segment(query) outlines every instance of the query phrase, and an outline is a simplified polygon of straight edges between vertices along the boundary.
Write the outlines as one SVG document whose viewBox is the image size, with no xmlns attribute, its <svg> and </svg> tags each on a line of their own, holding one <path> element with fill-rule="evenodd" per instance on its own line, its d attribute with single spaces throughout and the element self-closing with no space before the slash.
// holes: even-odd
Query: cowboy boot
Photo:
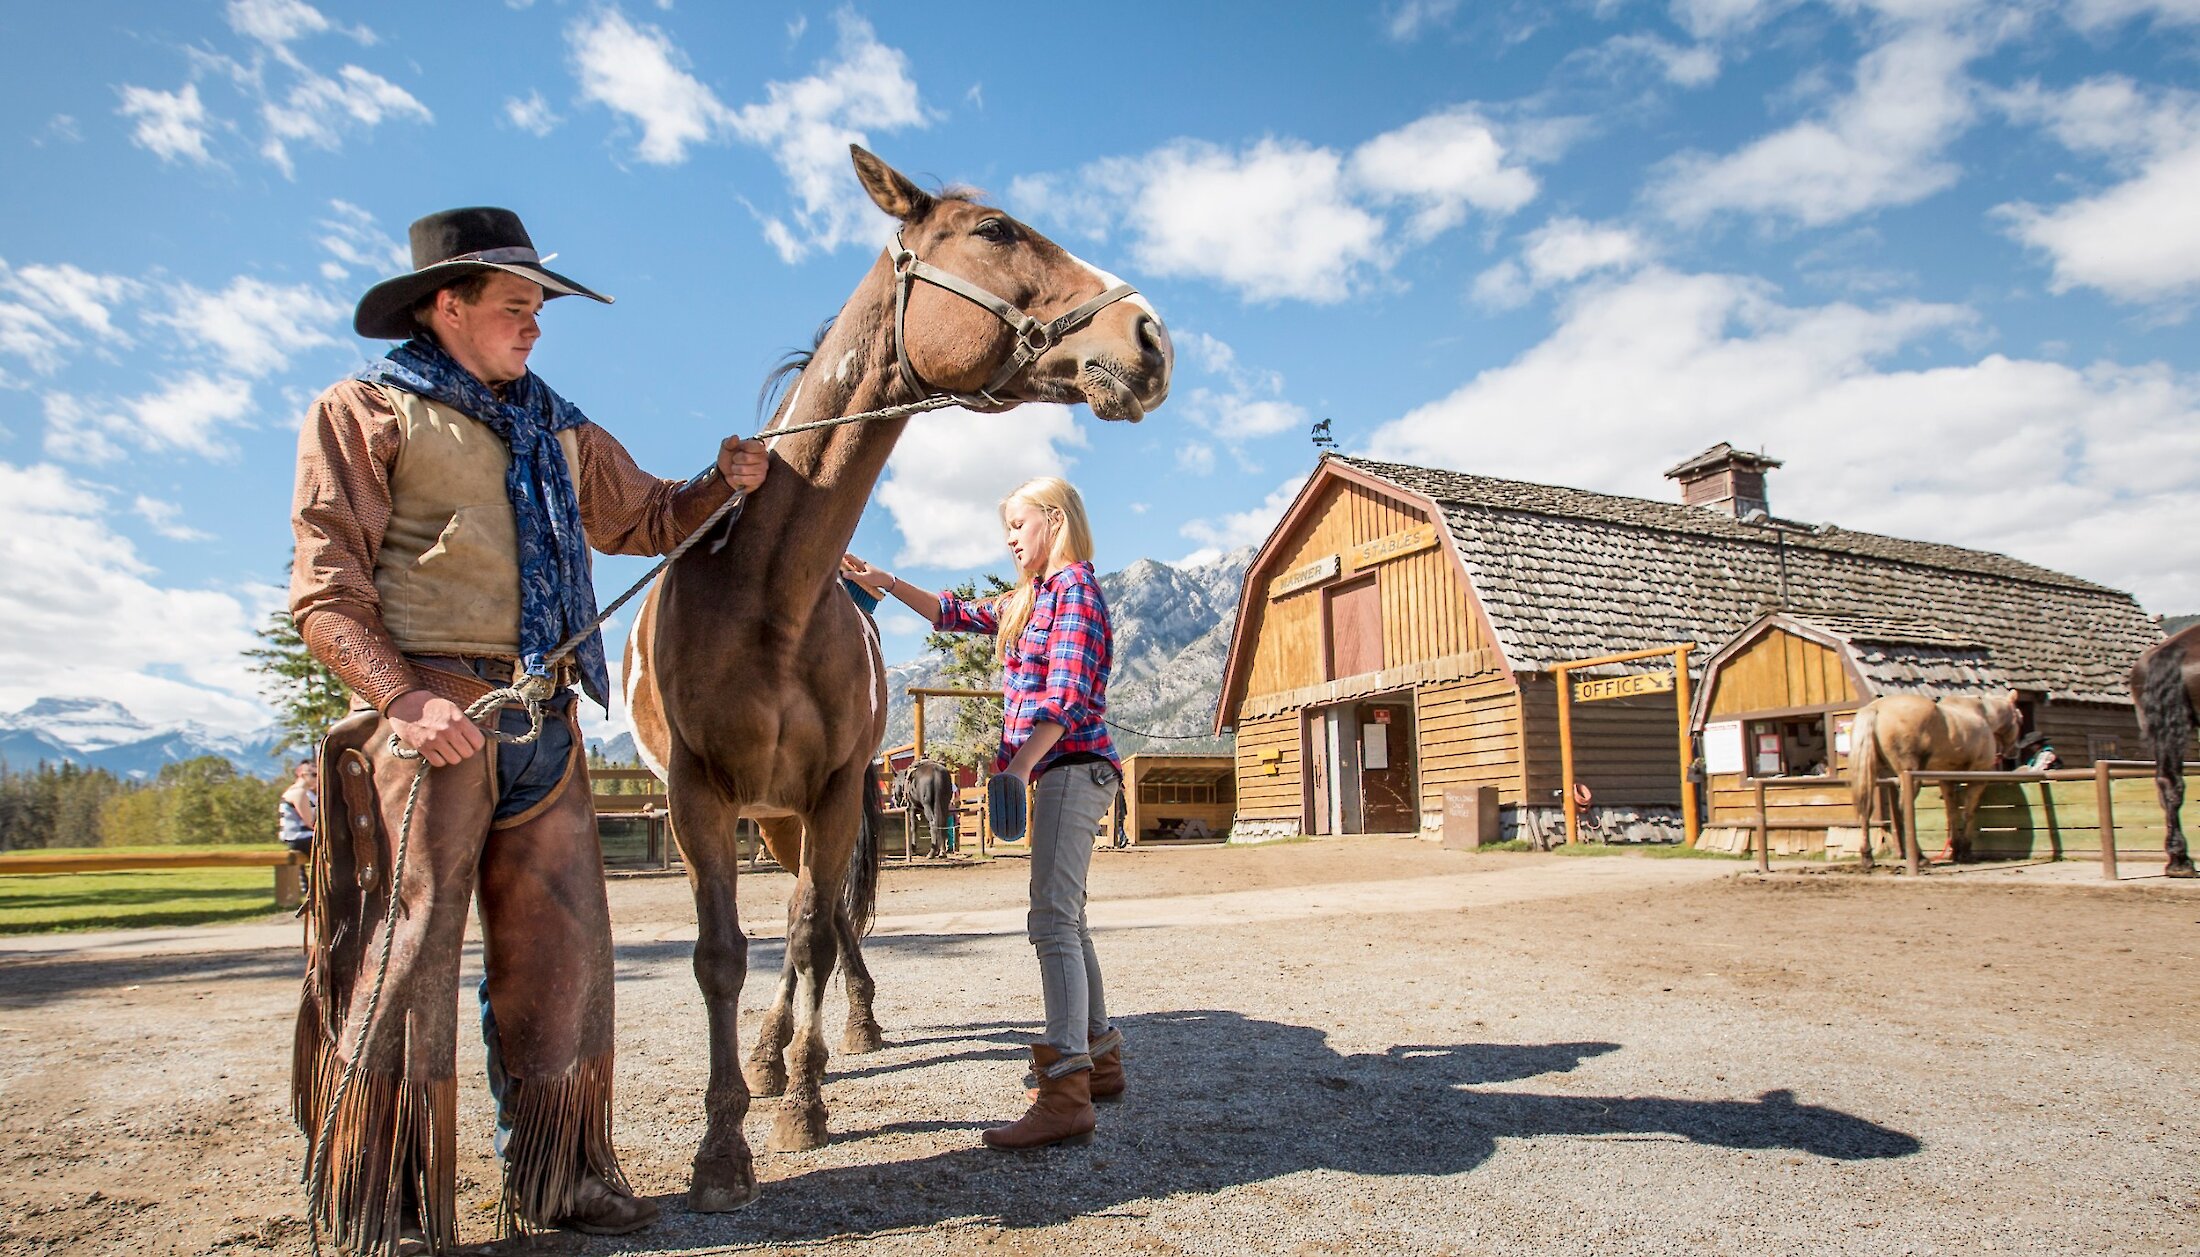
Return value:
<svg viewBox="0 0 2200 1257">
<path fill-rule="evenodd" d="M 1121 1049 L 1123 1039 L 1119 1030 L 1112 1028 L 1098 1038 L 1091 1040 L 1089 1053 L 1094 1063 L 1090 1083 L 1091 1098 L 1095 1104 L 1120 1101 L 1126 1088 Z M 1025 1081 L 1027 1102 L 1036 1102 L 1039 1097 L 1037 1074 L 1026 1074 Z"/>
<path fill-rule="evenodd" d="M 655 1203 L 620 1189 L 596 1174 L 587 1175 L 575 1193 L 573 1206 L 550 1223 L 553 1227 L 596 1235 L 623 1235 L 646 1227 L 658 1220 L 660 1210 Z"/>
<path fill-rule="evenodd" d="M 1096 1125 L 1090 1088 L 1092 1070 L 1089 1056 L 1064 1057 L 1056 1048 L 1044 1044 L 1032 1046 L 1034 1072 L 1038 1081 L 1038 1097 L 1023 1117 L 1009 1125 L 983 1131 L 983 1143 L 998 1150 L 1028 1150 L 1061 1144 L 1090 1144 Z"/>
</svg>

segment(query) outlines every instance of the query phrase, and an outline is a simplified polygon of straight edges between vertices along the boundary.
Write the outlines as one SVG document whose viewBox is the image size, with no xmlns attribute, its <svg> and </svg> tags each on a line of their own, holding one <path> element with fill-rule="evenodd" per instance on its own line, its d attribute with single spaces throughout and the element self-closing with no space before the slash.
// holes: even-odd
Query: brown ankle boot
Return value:
<svg viewBox="0 0 2200 1257">
<path fill-rule="evenodd" d="M 1073 1065 L 1069 1071 L 1054 1077 L 1052 1071 L 1079 1058 L 1066 1062 L 1056 1048 L 1043 1044 L 1033 1046 L 1033 1072 L 1038 1081 L 1038 1097 L 1023 1117 L 1007 1126 L 986 1130 L 982 1137 L 987 1147 L 1003 1150 L 1028 1150 L 1059 1144 L 1089 1144 L 1096 1126 L 1090 1086 L 1093 1072 L 1089 1064 Z"/>
<path fill-rule="evenodd" d="M 1126 1088 L 1122 1054 L 1122 1037 L 1119 1030 L 1111 1029 L 1090 1043 L 1090 1051 L 1093 1061 L 1090 1089 L 1093 1101 L 1099 1103 L 1120 1101 Z"/>
</svg>

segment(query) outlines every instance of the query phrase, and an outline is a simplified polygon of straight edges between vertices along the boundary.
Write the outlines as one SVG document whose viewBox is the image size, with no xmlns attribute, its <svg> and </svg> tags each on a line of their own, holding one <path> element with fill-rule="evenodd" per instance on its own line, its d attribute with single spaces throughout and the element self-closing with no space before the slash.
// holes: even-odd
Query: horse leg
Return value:
<svg viewBox="0 0 2200 1257">
<path fill-rule="evenodd" d="M 2186 840 L 2181 829 L 2180 813 L 2186 790 L 2180 764 L 2173 768 L 2157 767 L 2156 781 L 2159 798 L 2166 822 L 2165 850 L 2167 858 L 2165 876 L 2173 878 L 2192 878 L 2200 875 L 2191 858 Z"/>
<path fill-rule="evenodd" d="M 739 858 L 734 827 L 739 810 L 701 778 L 700 769 L 688 776 L 697 784 L 671 792 L 671 808 L 697 907 L 698 935 L 693 964 L 706 1005 L 710 1037 L 710 1072 L 706 1095 L 706 1128 L 692 1168 L 687 1207 L 694 1212 L 728 1212 L 753 1202 L 758 1193 L 752 1155 L 742 1132 L 750 1103 L 750 1092 L 738 1066 L 739 999 L 747 971 L 747 938 L 739 922 L 736 889 Z"/>
<path fill-rule="evenodd" d="M 840 939 L 833 922 L 860 825 L 863 762 L 843 767 L 827 784 L 817 808 L 804 820 L 805 839 L 787 948 L 794 965 L 793 1036 L 788 1052 L 789 1084 L 768 1145 L 775 1151 L 807 1151 L 824 1145 L 827 1135 L 827 1114 L 822 1099 L 822 1085 L 829 1054 L 820 1026 L 823 998 L 837 961 Z"/>
<path fill-rule="evenodd" d="M 835 905 L 834 926 L 846 968 L 845 976 L 849 1009 L 843 1040 L 843 1050 L 853 1056 L 880 1051 L 885 1045 L 882 1029 L 874 1014 L 875 984 L 862 952 L 861 940 L 845 907 Z"/>
<path fill-rule="evenodd" d="M 747 1065 L 747 1081 L 752 1094 L 764 1097 L 780 1097 L 787 1088 L 787 1069 L 784 1057 L 792 1034 L 791 1002 L 795 981 L 795 967 L 792 940 L 796 904 L 790 900 L 788 916 L 787 946 L 772 1004 L 762 1022 Z M 800 869 L 797 854 L 801 847 L 801 823 L 793 818 L 772 818 L 758 822 L 763 839 L 781 865 L 792 873 Z"/>
</svg>

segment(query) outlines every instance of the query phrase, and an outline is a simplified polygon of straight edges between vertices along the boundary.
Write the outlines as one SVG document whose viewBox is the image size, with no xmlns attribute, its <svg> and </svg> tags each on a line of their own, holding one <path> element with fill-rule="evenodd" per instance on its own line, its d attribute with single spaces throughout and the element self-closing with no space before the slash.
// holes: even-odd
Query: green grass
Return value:
<svg viewBox="0 0 2200 1257">
<path fill-rule="evenodd" d="M 137 927 L 193 925 L 251 919 L 277 912 L 270 868 L 218 868 L 145 871 L 0 876 L 0 935 Z"/>
<path fill-rule="evenodd" d="M 1589 842 L 1577 844 L 1558 843 L 1551 848 L 1551 854 L 1578 857 L 1611 856 L 1628 856 L 1657 859 L 1692 859 L 1737 860 L 1750 858 L 1745 854 L 1739 855 L 1719 851 L 1694 849 L 1674 844 L 1605 844 Z M 1476 848 L 1482 852 L 1522 852 L 1535 850 L 1531 841 L 1524 839 L 1515 839 Z"/>
<path fill-rule="evenodd" d="M 25 855 L 126 855 L 151 854 L 202 854 L 244 852 L 265 852 L 276 849 L 274 843 L 249 843 L 245 844 L 172 844 L 104 846 L 70 846 L 39 848 L 18 853 Z M 16 853 L 0 853 L 0 869 L 4 869 L 8 856 Z"/>
</svg>

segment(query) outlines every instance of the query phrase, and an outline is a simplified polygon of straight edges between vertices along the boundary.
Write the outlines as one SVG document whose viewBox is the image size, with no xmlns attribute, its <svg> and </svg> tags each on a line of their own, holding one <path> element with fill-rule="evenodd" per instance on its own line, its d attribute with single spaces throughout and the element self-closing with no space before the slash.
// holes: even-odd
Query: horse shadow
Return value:
<svg viewBox="0 0 2200 1257">
<path fill-rule="evenodd" d="M 1181 1193 L 1209 1193 L 1316 1169 L 1378 1176 L 1455 1174 L 1474 1170 L 1492 1157 L 1500 1140 L 1558 1136 L 1669 1139 L 1742 1150 L 1784 1149 L 1841 1161 L 1907 1157 L 1923 1146 L 1916 1137 L 1840 1110 L 1798 1102 L 1789 1090 L 1723 1100 L 1557 1094 L 1485 1089 L 1575 1070 L 1588 1060 L 1622 1049 L 1612 1042 L 1428 1044 L 1363 1053 L 1337 1052 L 1319 1030 L 1210 1009 L 1123 1017 L 1131 1090 L 1124 1104 L 1102 1107 L 1100 1137 L 1092 1146 L 1005 1155 L 978 1146 L 976 1131 L 991 1122 L 912 1121 L 835 1134 L 835 1146 L 898 1134 L 968 1129 L 971 1146 L 906 1160 L 817 1168 L 779 1176 L 763 1161 L 767 1181 L 759 1204 L 737 1215 L 688 1215 L 678 1193 L 661 1197 L 666 1218 L 655 1231 L 614 1242 L 601 1251 L 645 1251 L 710 1243 L 791 1244 L 978 1221 L 1015 1229 L 1043 1227 Z M 897 1067 L 905 1071 L 1014 1055 L 990 1045 L 1012 1036 L 1007 1026 L 923 1027 L 921 1042 L 955 1049 Z M 1014 1115 L 1015 1093 L 1004 1084 L 1000 1120 Z"/>
</svg>

